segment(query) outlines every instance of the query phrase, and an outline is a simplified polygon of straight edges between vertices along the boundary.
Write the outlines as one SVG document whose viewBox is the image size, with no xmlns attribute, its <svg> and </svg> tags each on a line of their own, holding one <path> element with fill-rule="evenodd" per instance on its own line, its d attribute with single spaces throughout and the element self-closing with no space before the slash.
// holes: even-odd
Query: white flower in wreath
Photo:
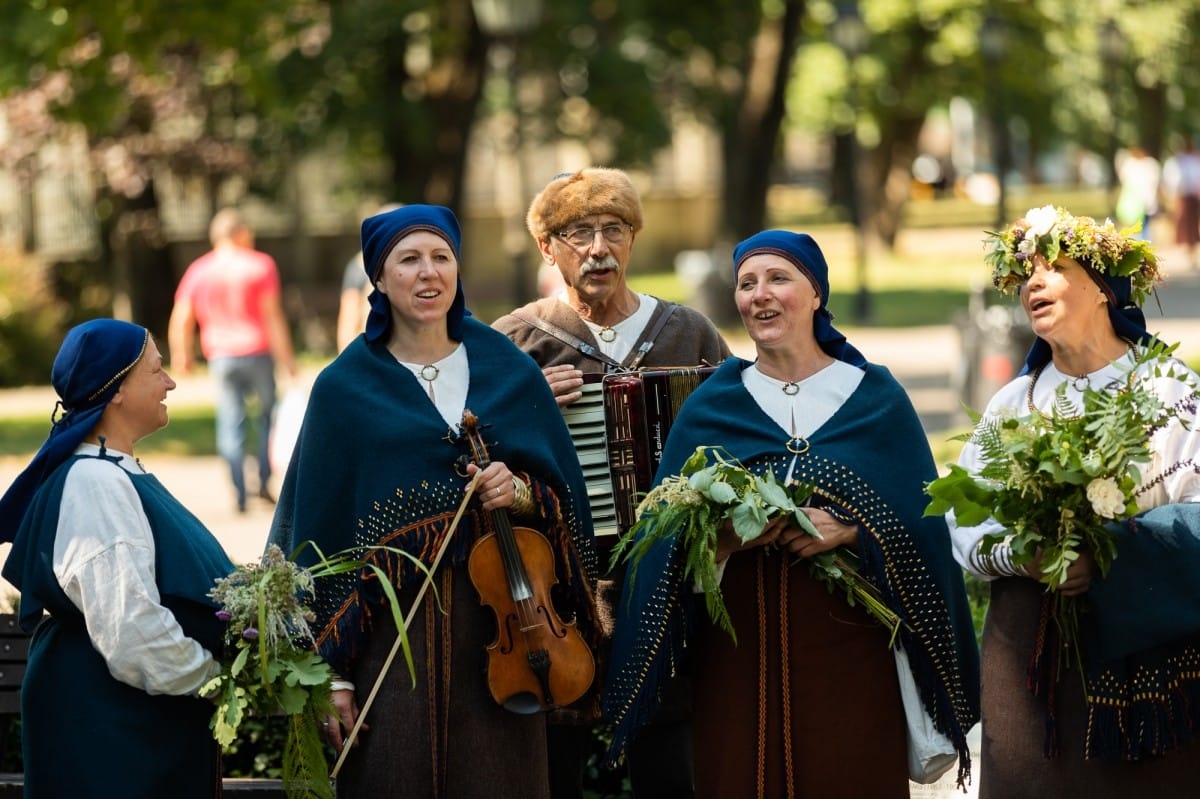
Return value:
<svg viewBox="0 0 1200 799">
<path fill-rule="evenodd" d="M 1094 511 L 1103 518 L 1112 519 L 1125 508 L 1125 497 L 1114 479 L 1110 477 L 1094 478 L 1087 486 L 1086 495 Z"/>
<path fill-rule="evenodd" d="M 1058 211 L 1054 206 L 1048 205 L 1036 209 L 1032 209 L 1026 213 L 1024 218 L 1029 227 L 1026 233 L 1026 239 L 1034 239 L 1050 234 L 1058 220 Z"/>
</svg>

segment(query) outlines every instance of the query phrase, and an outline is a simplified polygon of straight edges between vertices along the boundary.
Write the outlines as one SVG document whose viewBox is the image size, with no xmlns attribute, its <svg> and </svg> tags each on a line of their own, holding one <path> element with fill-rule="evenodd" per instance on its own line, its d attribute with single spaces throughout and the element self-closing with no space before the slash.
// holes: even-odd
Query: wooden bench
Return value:
<svg viewBox="0 0 1200 799">
<path fill-rule="evenodd" d="M 1 614 L 0 619 L 0 715 L 18 715 L 20 711 L 20 688 L 28 655 L 29 640 L 18 624 L 16 614 Z"/>
<path fill-rule="evenodd" d="M 20 715 L 20 687 L 25 671 L 30 639 L 20 627 L 15 614 L 0 614 L 0 720 L 15 717 Z M 252 778 L 225 778 L 223 782 L 223 795 L 229 797 L 250 797 L 254 799 L 285 799 L 285 794 L 280 780 Z M 0 773 L 0 799 L 18 799 L 23 796 L 23 775 L 19 773 Z M 0 758 L 5 754 L 0 747 Z"/>
<path fill-rule="evenodd" d="M 286 795 L 279 780 L 240 778 L 225 778 L 223 782 L 223 797 L 248 797 L 248 799 L 285 799 Z M 0 799 L 21 799 L 23 795 L 23 774 L 0 774 Z"/>
</svg>

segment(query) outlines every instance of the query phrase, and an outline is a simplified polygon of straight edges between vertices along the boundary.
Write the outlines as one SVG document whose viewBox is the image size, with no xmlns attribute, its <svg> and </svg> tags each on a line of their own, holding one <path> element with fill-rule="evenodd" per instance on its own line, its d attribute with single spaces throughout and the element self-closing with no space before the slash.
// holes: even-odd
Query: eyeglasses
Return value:
<svg viewBox="0 0 1200 799">
<path fill-rule="evenodd" d="M 622 244 L 626 242 L 633 226 L 623 223 L 611 223 L 598 227 L 591 227 L 583 226 L 557 232 L 556 235 L 573 246 L 580 248 L 586 247 L 592 244 L 598 232 L 610 244 Z"/>
</svg>

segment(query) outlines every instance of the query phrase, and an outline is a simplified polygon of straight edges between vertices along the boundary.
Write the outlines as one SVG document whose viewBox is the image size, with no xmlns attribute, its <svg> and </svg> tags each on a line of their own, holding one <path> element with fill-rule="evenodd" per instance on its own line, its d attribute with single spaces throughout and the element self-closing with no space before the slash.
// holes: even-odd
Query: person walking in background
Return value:
<svg viewBox="0 0 1200 799">
<path fill-rule="evenodd" d="M 1196 246 L 1200 243 L 1200 153 L 1192 136 L 1184 136 L 1180 151 L 1167 160 L 1164 165 L 1162 178 L 1164 190 L 1171 203 L 1170 210 L 1174 217 L 1175 243 L 1184 250 L 1188 267 L 1192 269 L 1200 268 Z"/>
<path fill-rule="evenodd" d="M 19 614 L 21 627 L 33 636 L 20 692 L 25 798 L 112 797 L 211 799 L 220 793 L 220 754 L 209 729 L 214 706 L 196 694 L 220 669 L 213 655 L 221 652 L 226 626 L 214 616 L 219 607 L 208 595 L 216 579 L 226 577 L 234 568 L 218 541 L 135 457 L 134 444 L 167 424 L 166 396 L 175 386 L 147 329 L 113 319 L 96 319 L 69 330 L 54 361 L 50 379 L 59 398 L 51 432 L 34 459 L 0 500 L 0 540 L 14 543 L 2 575 L 20 591 Z"/>
<path fill-rule="evenodd" d="M 295 452 L 284 479 L 269 538 L 289 553 L 311 540 L 325 553 L 376 547 L 363 555 L 391 578 L 401 608 L 413 620 L 407 631 L 416 672 L 415 685 L 397 673 L 386 681 L 336 784 L 341 797 L 445 797 L 449 799 L 547 799 L 545 713 L 510 711 L 489 693 L 489 643 L 511 641 L 514 661 L 525 660 L 516 624 L 497 631 L 495 616 L 480 608 L 481 594 L 469 579 L 480 540 L 497 536 L 501 516 L 546 538 L 542 568 L 557 581 L 553 603 L 590 643 L 598 626 L 590 588 L 596 566 L 586 488 L 565 422 L 541 373 L 507 338 L 468 315 L 459 274 L 461 231 L 453 212 L 441 206 L 410 205 L 365 219 L 362 234 L 366 268 L 374 288 L 365 334 L 357 337 L 316 378 Z M 332 690 L 336 712 L 324 724 L 325 737 L 339 752 L 386 663 L 398 632 L 384 607 L 389 600 L 374 573 L 364 570 L 319 580 L 312 625 L 319 651 L 340 675 Z M 474 413 L 494 445 L 490 464 L 470 463 L 471 450 L 461 431 L 465 408 Z M 425 574 L 412 563 L 436 567 L 441 546 L 449 546 L 418 612 L 410 612 Z M 460 506 L 470 478 L 476 479 L 475 501 L 463 512 Z M 316 558 L 309 546 L 297 555 L 302 562 Z"/>
<path fill-rule="evenodd" d="M 1151 239 L 1151 222 L 1159 211 L 1161 168 L 1159 161 L 1153 157 L 1142 147 L 1136 145 L 1130 147 L 1127 152 L 1117 158 L 1115 167 L 1120 185 L 1116 211 L 1118 221 L 1127 226 L 1140 224 L 1141 228 L 1138 237 L 1147 241 Z"/>
<path fill-rule="evenodd" d="M 643 228 L 643 211 L 639 195 L 626 173 L 618 169 L 589 168 L 555 177 L 531 202 L 526 222 L 547 267 L 559 271 L 563 287 L 496 320 L 493 324 L 539 364 L 561 406 L 578 401 L 584 373 L 603 373 L 630 369 L 715 365 L 729 356 L 729 349 L 712 322 L 694 309 L 633 291 L 626 282 L 636 236 Z M 633 790 L 639 799 L 662 799 L 692 796 L 691 735 L 685 678 L 680 678 L 658 719 L 645 729 L 630 753 L 628 765 Z M 556 799 L 582 797 L 582 777 L 593 742 L 591 719 L 586 713 L 564 712 L 552 716 L 549 743 L 552 795 Z M 610 616 L 620 574 L 601 581 L 597 599 Z M 602 563 L 607 566 L 613 541 L 597 541 Z"/>
<path fill-rule="evenodd" d="M 1056 420 L 1077 421 L 1089 392 L 1117 395 L 1143 389 L 1178 415 L 1144 432 L 1149 459 L 1137 467 L 1130 495 L 1137 503 L 1137 515 L 1106 525 L 1117 547 L 1106 576 L 1101 574 L 1094 553 L 1081 546 L 1058 579 L 1042 569 L 1042 550 L 1023 563 L 1014 525 L 990 518 L 979 524 L 961 525 L 953 510 L 947 515 L 957 560 L 968 572 L 989 584 L 990 599 L 983 631 L 981 798 L 1085 796 L 1095 798 L 1193 796 L 1200 767 L 1200 716 L 1194 710 L 1200 697 L 1200 608 L 1195 579 L 1200 569 L 1200 431 L 1196 418 L 1198 377 L 1181 364 L 1136 363 L 1139 350 L 1155 343 L 1141 309 L 1159 278 L 1156 256 L 1148 243 L 1095 220 L 1048 206 L 1030 211 L 993 236 L 988 260 L 996 288 L 1018 295 L 1036 336 L 1021 374 L 991 398 L 971 440 L 963 447 L 958 464 L 974 476 L 989 464 L 986 441 L 997 422 L 1039 415 L 1061 432 Z M 1064 641 L 1054 611 L 1058 596 L 1087 602 L 1077 639 Z M 1065 524 L 1075 511 L 1055 504 L 1045 512 Z M 1042 530 L 1051 539 L 1058 531 Z"/>
<path fill-rule="evenodd" d="M 663 683 L 681 658 L 690 660 L 695 728 L 696 795 L 700 797 L 909 797 L 909 775 L 927 782 L 957 763 L 960 786 L 971 774 L 966 734 L 978 719 L 978 652 L 962 575 L 954 561 L 945 521 L 924 515 L 923 484 L 937 474 L 925 433 L 909 398 L 888 369 L 868 362 L 831 323 L 827 261 L 809 235 L 769 229 L 742 241 L 734 250 L 734 301 L 757 354 L 753 361 L 730 357 L 688 397 L 670 430 L 655 483 L 679 474 L 700 447 L 715 447 L 751 472 L 813 487 L 803 511 L 821 536 L 812 536 L 787 515 L 773 518 L 758 537 L 742 543 L 728 520 L 716 522 L 716 577 L 738 641 L 704 616 L 696 585 L 684 577 L 689 545 L 676 526 L 641 558 L 622 592 L 604 695 L 605 712 L 614 725 L 613 755 L 623 752 L 660 702 Z M 803 563 L 837 547 L 855 554 L 860 574 L 879 590 L 879 600 L 900 620 L 895 631 L 813 575 Z M 936 754 L 914 766 L 906 746 L 910 731 L 931 725 L 941 734 Z M 901 679 L 920 696 L 906 704 Z"/>
<path fill-rule="evenodd" d="M 215 409 L 217 450 L 229 467 L 239 513 L 246 510 L 247 490 L 244 469 L 248 399 L 253 397 L 258 409 L 255 450 L 258 469 L 257 497 L 274 503 L 269 484 L 271 472 L 269 441 L 276 396 L 275 366 L 280 366 L 293 378 L 298 372 L 281 298 L 280 276 L 275 262 L 269 255 L 254 249 L 254 233 L 238 211 L 229 207 L 216 213 L 208 230 L 213 249 L 189 265 L 177 288 L 168 330 L 171 364 L 180 375 L 189 375 L 195 366 L 195 332 L 199 327 L 200 346 L 216 384 L 218 395 Z"/>
</svg>

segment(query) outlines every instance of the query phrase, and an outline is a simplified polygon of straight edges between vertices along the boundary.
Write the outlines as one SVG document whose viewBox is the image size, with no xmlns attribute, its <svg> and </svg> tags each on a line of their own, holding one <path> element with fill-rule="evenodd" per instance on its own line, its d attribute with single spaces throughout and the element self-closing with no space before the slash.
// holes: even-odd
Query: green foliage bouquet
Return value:
<svg viewBox="0 0 1200 799">
<path fill-rule="evenodd" d="M 1067 580 L 1068 569 L 1085 550 L 1090 553 L 1101 576 L 1106 576 L 1117 553 L 1116 538 L 1108 524 L 1129 518 L 1138 511 L 1135 492 L 1140 482 L 1139 465 L 1150 462 L 1149 434 L 1179 414 L 1163 402 L 1139 376 L 1170 377 L 1187 381 L 1168 356 L 1175 349 L 1159 343 L 1139 351 L 1130 366 L 1125 387 L 1115 391 L 1084 388 L 1081 410 L 1065 397 L 1066 384 L 1059 385 L 1051 413 L 1036 412 L 1026 416 L 999 416 L 978 420 L 974 432 L 958 438 L 978 445 L 983 465 L 977 475 L 952 464 L 949 474 L 927 483 L 926 491 L 932 499 L 925 515 L 941 515 L 953 509 L 958 525 L 970 527 L 994 518 L 1005 529 L 983 537 L 980 550 L 986 557 L 998 543 L 1008 541 L 1014 566 L 1023 567 L 1040 557 L 1039 578 L 1053 594 L 1051 614 L 1064 647 L 1078 656 L 1078 615 L 1083 608 L 1077 596 L 1063 596 L 1057 589 Z"/>
<path fill-rule="evenodd" d="M 211 724 L 215 739 L 224 747 L 235 741 L 240 725 L 249 714 L 270 716 L 280 712 L 288 717 L 283 773 L 290 795 L 333 797 L 318 723 L 332 710 L 330 686 L 333 675 L 327 663 L 314 651 L 309 623 L 314 618 L 306 603 L 313 598 L 313 574 L 287 559 L 277 545 L 270 545 L 259 563 L 238 566 L 228 577 L 218 580 L 209 595 L 222 606 L 216 615 L 228 624 L 227 642 L 234 658 L 222 664 L 222 672 L 201 690 L 217 704 Z"/>
<path fill-rule="evenodd" d="M 288 718 L 282 766 L 284 788 L 290 799 L 301 797 L 333 799 L 334 793 L 319 729 L 321 721 L 333 710 L 331 695 L 332 670 L 315 650 L 309 623 L 315 618 L 308 605 L 314 597 L 314 579 L 369 568 L 376 572 L 389 599 L 411 676 L 415 671 L 393 587 L 382 572 L 345 552 L 321 558 L 312 568 L 302 568 L 286 557 L 278 546 L 270 544 L 259 562 L 239 566 L 228 576 L 217 581 L 209 596 L 222 606 L 216 616 L 228 624 L 227 647 L 233 658 L 222 662 L 221 672 L 200 690 L 217 705 L 211 723 L 215 740 L 224 747 L 236 740 L 240 726 L 249 715 L 268 717 L 280 713 Z M 408 554 L 385 547 L 370 548 L 390 550 L 410 559 Z"/>
<path fill-rule="evenodd" d="M 803 510 L 814 492 L 811 486 L 797 483 L 781 484 L 770 471 L 759 477 L 719 447 L 701 446 L 686 461 L 680 473 L 666 478 L 647 494 L 638 507 L 638 521 L 622 536 L 613 554 L 613 566 L 624 560 L 630 564 L 630 580 L 635 576 L 639 562 L 655 543 L 677 535 L 684 553 L 684 579 L 698 585 L 704 593 L 709 616 L 736 641 L 736 636 L 720 590 L 715 559 L 719 529 L 728 520 L 739 539 L 746 543 L 758 537 L 772 519 L 783 516 L 810 535 L 822 537 Z M 900 618 L 883 603 L 877 588 L 857 571 L 857 555 L 841 547 L 821 553 L 808 560 L 811 572 L 832 590 L 841 590 L 851 605 L 859 604 L 893 631 L 893 636 L 900 626 Z"/>
</svg>

